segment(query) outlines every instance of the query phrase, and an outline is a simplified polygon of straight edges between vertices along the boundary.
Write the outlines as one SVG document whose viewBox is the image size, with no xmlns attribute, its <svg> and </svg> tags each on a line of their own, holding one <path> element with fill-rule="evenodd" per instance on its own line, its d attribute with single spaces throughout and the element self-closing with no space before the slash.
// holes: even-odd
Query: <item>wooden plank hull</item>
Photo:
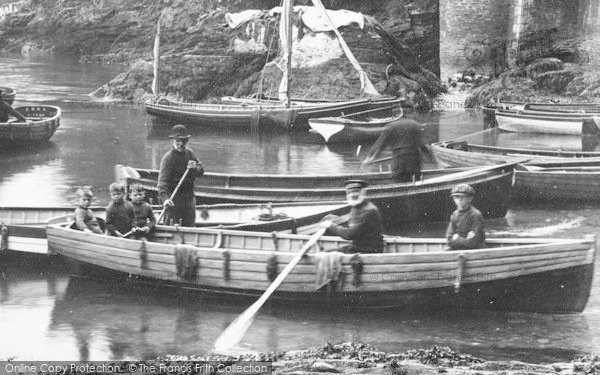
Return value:
<svg viewBox="0 0 600 375">
<path fill-rule="evenodd" d="M 359 276 L 352 270 L 352 254 L 341 255 L 342 273 L 340 281 L 328 290 L 315 290 L 317 254 L 309 253 L 284 281 L 274 298 L 299 303 L 325 303 L 353 308 L 409 308 L 418 306 L 429 308 L 457 307 L 564 313 L 583 311 L 590 292 L 595 252 L 595 239 L 575 240 L 531 239 L 490 240 L 488 249 L 459 252 L 442 251 L 445 245 L 443 240 L 395 238 L 386 241 L 386 254 L 359 254 L 364 270 Z M 85 233 L 69 229 L 62 225 L 49 225 L 47 229 L 49 245 L 52 251 L 81 263 L 146 280 L 219 294 L 254 296 L 265 290 L 270 283 L 265 268 L 273 255 L 280 269 L 289 262 L 309 236 L 279 234 L 274 239 L 270 234 L 206 229 L 183 229 L 176 233 L 174 228 L 160 227 L 155 242 L 141 242 Z M 198 257 L 199 267 L 193 278 L 185 280 L 177 276 L 175 258 L 176 246 L 183 236 L 185 243 L 197 245 L 189 248 Z M 319 242 L 319 248 L 326 249 L 336 248 L 347 242 L 337 237 L 324 237 Z M 146 255 L 144 261 L 140 255 L 143 250 Z"/>
<path fill-rule="evenodd" d="M 580 114 L 534 111 L 520 111 L 514 112 L 497 110 L 495 116 L 499 129 L 512 132 L 540 133 L 555 134 L 560 134 L 581 135 L 584 116 Z"/>
<path fill-rule="evenodd" d="M 344 215 L 349 212 L 349 207 L 344 203 L 324 203 L 308 205 L 300 203 L 280 204 L 248 204 L 244 205 L 228 204 L 198 206 L 196 214 L 196 226 L 211 227 L 233 228 L 241 230 L 270 232 L 274 231 L 303 232 L 309 230 L 327 214 Z M 8 227 L 8 250 L 42 254 L 46 254 L 48 249 L 46 240 L 45 225 L 50 222 L 73 220 L 73 208 L 59 207 L 0 207 L 0 223 Z M 97 217 L 104 218 L 105 214 L 105 207 L 92 207 Z M 156 206 L 154 215 L 158 215 L 160 208 Z"/>
<path fill-rule="evenodd" d="M 190 125 L 226 127 L 245 129 L 270 129 L 287 128 L 289 120 L 293 120 L 293 127 L 302 130 L 308 130 L 308 119 L 318 117 L 338 116 L 348 113 L 388 106 L 400 103 L 400 99 L 371 100 L 365 99 L 358 99 L 353 101 L 339 102 L 307 103 L 300 103 L 289 109 L 281 105 L 275 105 L 271 103 L 256 105 L 214 104 L 176 103 L 163 104 L 159 103 L 146 103 L 145 107 L 148 114 L 172 122 L 179 122 Z"/>
<path fill-rule="evenodd" d="M 20 112 L 27 118 L 28 122 L 8 122 L 0 123 L 0 144 L 19 145 L 35 144 L 47 141 L 51 138 L 60 125 L 60 120 L 61 112 L 60 108 L 52 106 L 29 106 L 25 107 L 17 107 L 16 110 Z"/>
<path fill-rule="evenodd" d="M 353 175 L 371 182 L 367 192 L 368 198 L 380 208 L 385 219 L 390 225 L 407 222 L 446 221 L 455 208 L 449 195 L 451 188 L 457 183 L 467 183 L 473 186 L 477 192 L 474 203 L 486 217 L 503 217 L 508 209 L 508 199 L 512 182 L 512 165 L 501 165 L 466 172 L 445 171 L 424 172 L 424 179 L 415 183 L 392 183 L 389 173 Z M 343 183 L 349 175 L 337 176 L 234 175 L 208 174 L 196 180 L 196 194 L 201 203 L 234 202 L 298 202 L 345 201 Z M 136 183 L 142 185 L 151 194 L 156 196 L 158 171 L 140 170 L 141 179 L 127 178 L 127 184 Z"/>
<path fill-rule="evenodd" d="M 511 199 L 519 201 L 549 201 L 557 199 L 568 201 L 600 201 L 600 158 L 596 157 L 584 158 L 562 158 L 551 156 L 519 153 L 522 151 L 516 149 L 514 153 L 499 148 L 474 146 L 464 144 L 459 148 L 438 143 L 432 145 L 432 152 L 437 163 L 442 166 L 466 166 L 502 163 L 508 161 L 515 161 L 519 158 L 529 160 L 526 165 L 532 168 L 517 168 L 514 172 L 514 184 Z"/>
</svg>

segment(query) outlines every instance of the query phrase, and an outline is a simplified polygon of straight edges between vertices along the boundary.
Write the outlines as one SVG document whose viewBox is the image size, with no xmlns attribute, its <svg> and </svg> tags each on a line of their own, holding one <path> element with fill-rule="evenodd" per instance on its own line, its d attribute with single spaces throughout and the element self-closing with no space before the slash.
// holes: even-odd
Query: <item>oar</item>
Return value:
<svg viewBox="0 0 600 375">
<path fill-rule="evenodd" d="M 188 173 L 190 169 L 188 168 L 187 168 L 172 193 L 169 199 L 172 201 L 177 193 L 185 178 L 186 178 Z M 167 207 L 164 207 L 161 212 L 156 222 L 159 223 L 166 211 Z"/>
<path fill-rule="evenodd" d="M 23 122 L 29 122 L 29 120 L 16 110 L 9 104 L 3 100 L 0 100 L 0 105 L 7 109 L 10 113 L 18 119 Z"/>
<path fill-rule="evenodd" d="M 258 311 L 271 295 L 280 285 L 288 275 L 299 262 L 309 249 L 314 245 L 325 232 L 327 228 L 321 228 L 314 233 L 302 248 L 265 291 L 259 299 L 249 307 L 229 325 L 217 339 L 214 344 L 215 351 L 222 353 L 237 345 L 241 340 L 245 333 L 252 323 Z"/>
</svg>

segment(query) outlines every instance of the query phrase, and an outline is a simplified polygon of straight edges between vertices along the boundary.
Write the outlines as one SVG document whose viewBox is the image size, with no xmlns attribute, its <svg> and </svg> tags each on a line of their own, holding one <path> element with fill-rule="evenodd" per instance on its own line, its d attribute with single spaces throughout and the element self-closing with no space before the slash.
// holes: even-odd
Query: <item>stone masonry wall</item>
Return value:
<svg viewBox="0 0 600 375">
<path fill-rule="evenodd" d="M 494 72 L 494 49 L 492 45 L 496 42 L 505 38 L 508 28 L 508 13 L 510 6 L 510 0 L 483 1 L 479 0 L 440 0 L 440 73 L 443 83 L 449 77 L 456 73 L 472 70 L 479 74 L 489 74 Z"/>
</svg>

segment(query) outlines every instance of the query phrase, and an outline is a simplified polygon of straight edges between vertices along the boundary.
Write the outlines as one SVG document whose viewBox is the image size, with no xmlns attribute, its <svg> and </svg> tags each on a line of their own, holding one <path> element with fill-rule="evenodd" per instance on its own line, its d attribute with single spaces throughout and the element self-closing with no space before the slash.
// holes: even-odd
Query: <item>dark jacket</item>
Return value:
<svg viewBox="0 0 600 375">
<path fill-rule="evenodd" d="M 99 223 L 94 215 L 93 211 L 87 207 L 87 209 L 79 206 L 74 210 L 74 218 L 77 229 L 81 230 L 88 229 L 95 233 L 100 234 L 102 233 Z"/>
<path fill-rule="evenodd" d="M 122 234 L 125 234 L 131 230 L 134 218 L 132 203 L 128 201 L 123 201 L 118 203 L 112 202 L 109 204 L 106 210 L 106 223 L 109 234 L 114 235 L 117 230 Z"/>
<path fill-rule="evenodd" d="M 420 161 L 420 151 L 428 155 L 430 154 L 423 140 L 423 126 L 415 121 L 408 119 L 400 119 L 388 124 L 383 132 L 368 152 L 367 156 L 375 156 L 386 148 L 390 148 L 393 152 L 394 157 L 416 157 Z"/>
<path fill-rule="evenodd" d="M 194 182 L 195 178 L 203 175 L 204 170 L 193 150 L 186 149 L 182 152 L 172 149 L 164 155 L 161 161 L 158 182 L 158 192 L 160 197 L 163 202 L 169 198 L 187 168 L 188 161 L 195 160 L 198 164 L 195 170 L 190 170 L 186 178 L 183 182 L 175 197 L 180 199 L 189 198 L 194 196 Z"/>
<path fill-rule="evenodd" d="M 450 222 L 446 234 L 448 244 L 453 250 L 468 249 L 475 249 L 485 247 L 484 219 L 480 211 L 471 206 L 469 208 L 463 211 L 455 210 L 451 216 Z M 470 231 L 474 231 L 475 237 L 468 239 L 466 238 Z M 451 239 L 455 233 L 460 237 L 456 239 Z"/>
<path fill-rule="evenodd" d="M 329 229 L 330 233 L 351 241 L 356 252 L 371 253 L 383 252 L 383 223 L 381 215 L 378 208 L 367 199 L 358 206 L 352 207 L 348 223 L 348 227 L 344 227 L 334 224 Z"/>
<path fill-rule="evenodd" d="M 143 202 L 132 202 L 133 218 L 133 226 L 142 228 L 146 226 L 152 231 L 156 224 L 156 219 L 152 210 L 151 206 L 146 202 L 142 201 Z"/>
</svg>

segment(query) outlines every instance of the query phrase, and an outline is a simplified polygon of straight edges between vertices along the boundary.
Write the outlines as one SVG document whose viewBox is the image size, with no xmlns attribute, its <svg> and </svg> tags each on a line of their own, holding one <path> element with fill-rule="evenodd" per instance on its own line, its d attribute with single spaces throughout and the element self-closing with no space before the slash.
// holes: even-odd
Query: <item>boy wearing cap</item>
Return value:
<svg viewBox="0 0 600 375">
<path fill-rule="evenodd" d="M 194 182 L 195 178 L 203 175 L 204 170 L 195 153 L 186 147 L 190 137 L 184 125 L 179 124 L 174 126 L 169 137 L 171 139 L 172 149 L 164 155 L 161 161 L 158 182 L 158 192 L 164 207 L 167 208 L 165 215 L 165 223 L 170 224 L 176 224 L 180 223 L 184 226 L 193 226 L 195 223 L 195 209 Z M 190 170 L 186 178 L 182 183 L 173 200 L 169 198 L 187 168 Z"/>
<path fill-rule="evenodd" d="M 80 188 L 77 192 L 79 199 L 78 205 L 74 212 L 75 225 L 77 229 L 85 232 L 99 234 L 103 234 L 103 230 L 101 229 L 100 225 L 93 212 L 89 207 L 94 194 L 87 188 Z"/>
<path fill-rule="evenodd" d="M 132 203 L 124 200 L 125 194 L 125 188 L 123 184 L 114 182 L 109 186 L 109 190 L 112 200 L 112 201 L 108 206 L 106 210 L 106 222 L 109 235 L 122 237 L 132 229 L 133 219 L 134 219 Z"/>
<path fill-rule="evenodd" d="M 483 217 L 480 211 L 471 205 L 475 192 L 469 184 L 460 184 L 452 188 L 451 197 L 458 208 L 452 213 L 446 235 L 448 244 L 452 250 L 473 249 L 482 248 L 486 247 L 485 243 L 484 222 Z"/>
<path fill-rule="evenodd" d="M 133 215 L 133 237 L 137 239 L 141 237 L 149 237 L 149 234 L 154 230 L 156 223 L 156 219 L 150 205 L 144 201 L 145 196 L 145 192 L 141 186 L 137 184 L 130 185 L 130 194 L 132 203 Z"/>
<path fill-rule="evenodd" d="M 378 208 L 371 202 L 366 199 L 366 189 L 367 183 L 362 180 L 350 180 L 345 182 L 347 200 L 349 205 L 352 206 L 347 228 L 331 222 L 336 218 L 335 215 L 328 215 L 322 225 L 328 229 L 328 233 L 339 236 L 345 239 L 352 241 L 352 244 L 331 251 L 341 251 L 345 253 L 378 253 L 383 252 L 383 227 L 381 215 Z"/>
</svg>

